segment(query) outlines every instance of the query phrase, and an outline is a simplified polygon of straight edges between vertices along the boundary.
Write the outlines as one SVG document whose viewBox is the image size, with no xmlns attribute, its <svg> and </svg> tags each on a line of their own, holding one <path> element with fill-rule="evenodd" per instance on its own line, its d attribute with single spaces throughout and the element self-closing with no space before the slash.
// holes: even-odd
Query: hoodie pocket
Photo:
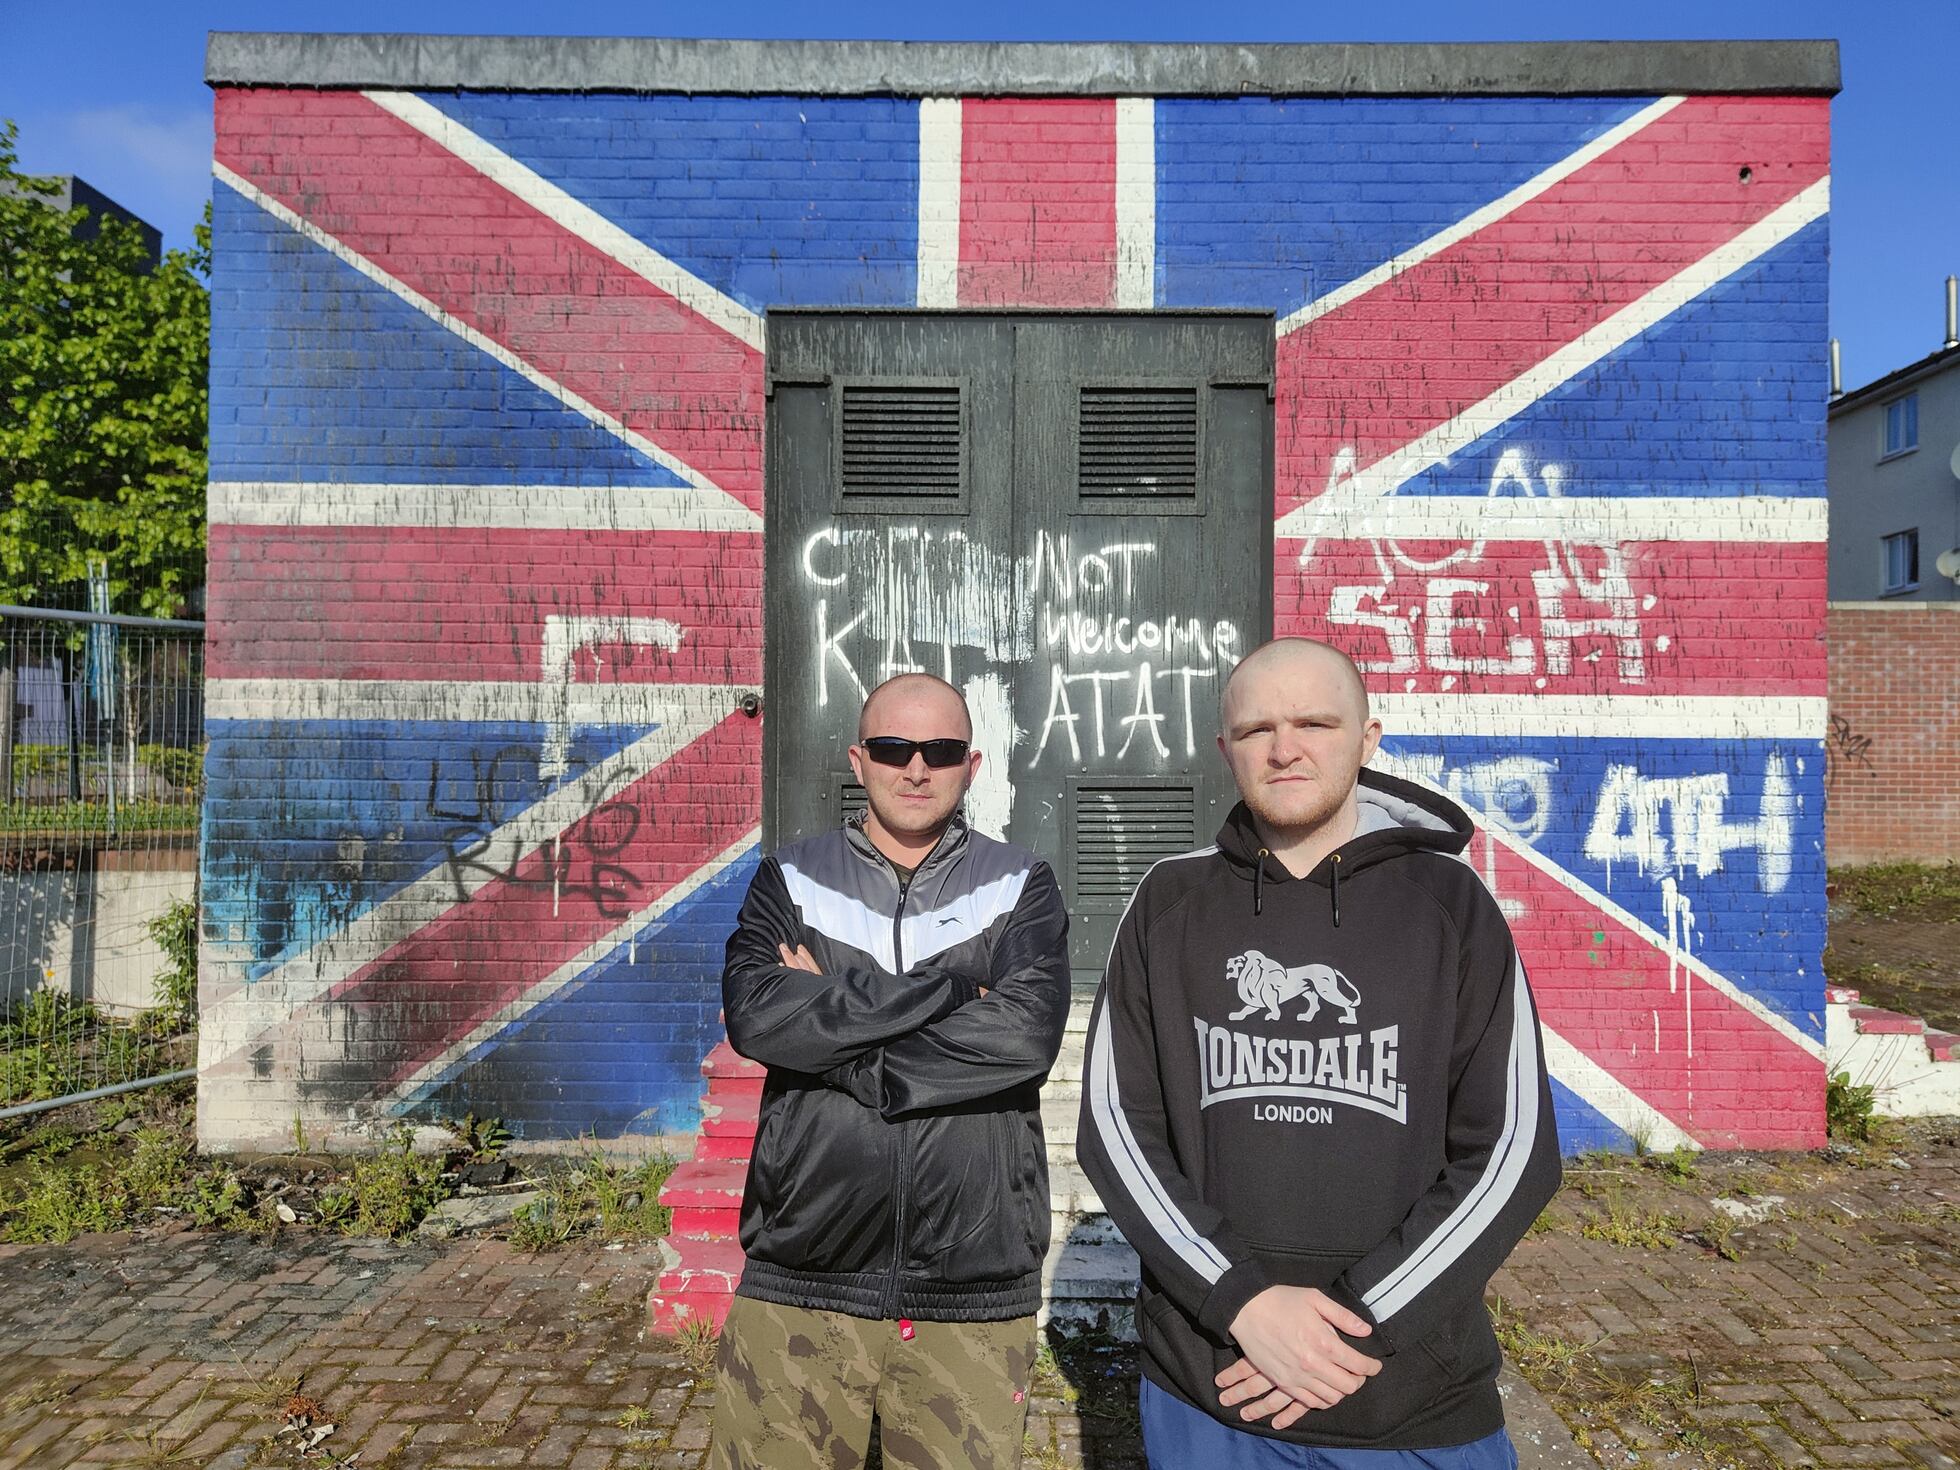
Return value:
<svg viewBox="0 0 1960 1470">
<path fill-rule="evenodd" d="M 1319 1439 L 1364 1445 L 1384 1438 L 1424 1415 L 1449 1388 L 1457 1375 L 1458 1361 L 1453 1332 L 1446 1328 L 1385 1355 L 1374 1336 L 1344 1339 L 1358 1351 L 1382 1363 L 1380 1371 L 1331 1408 L 1311 1410 L 1295 1427 Z M 1256 1244 L 1252 1248 L 1276 1283 L 1325 1289 L 1356 1259 L 1353 1255 Z M 1212 1374 L 1221 1371 L 1242 1356 L 1234 1344 L 1213 1349 Z M 1217 1389 L 1211 1389 L 1211 1402 L 1216 1404 Z"/>
</svg>

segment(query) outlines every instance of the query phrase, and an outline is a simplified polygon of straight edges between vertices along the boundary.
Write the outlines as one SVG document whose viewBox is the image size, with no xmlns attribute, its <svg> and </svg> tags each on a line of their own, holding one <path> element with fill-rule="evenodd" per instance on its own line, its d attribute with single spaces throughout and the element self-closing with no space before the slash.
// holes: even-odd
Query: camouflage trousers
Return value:
<svg viewBox="0 0 1960 1470">
<path fill-rule="evenodd" d="M 878 1418 L 883 1463 L 890 1470 L 1010 1470 L 1020 1462 L 1036 1343 L 1034 1318 L 985 1323 L 916 1322 L 907 1341 L 898 1323 L 781 1306 L 737 1296 L 720 1338 L 710 1466 L 714 1470 L 857 1470 L 866 1460 L 874 1412 Z"/>
</svg>

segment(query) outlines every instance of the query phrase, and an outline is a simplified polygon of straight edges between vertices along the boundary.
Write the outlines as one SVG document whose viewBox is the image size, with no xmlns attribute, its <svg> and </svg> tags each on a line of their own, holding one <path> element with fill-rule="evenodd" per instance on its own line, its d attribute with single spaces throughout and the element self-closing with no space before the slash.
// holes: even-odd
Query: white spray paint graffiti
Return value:
<svg viewBox="0 0 1960 1470">
<path fill-rule="evenodd" d="M 1667 943 L 1670 994 L 1677 993 L 1677 982 L 1683 995 L 1687 1056 L 1694 1055 L 1692 967 L 1685 963 L 1692 955 L 1694 916 L 1692 901 L 1680 889 L 1674 875 L 1669 875 L 1662 880 L 1663 908 L 1667 924 Z"/>
<path fill-rule="evenodd" d="M 1617 680 L 1629 686 L 1647 681 L 1647 656 L 1640 616 L 1655 600 L 1635 595 L 1621 543 L 1544 540 L 1546 566 L 1531 571 L 1536 637 L 1528 632 L 1521 607 L 1510 605 L 1497 618 L 1490 578 L 1472 575 L 1485 560 L 1489 543 L 1479 538 L 1429 558 L 1419 557 L 1393 537 L 1368 537 L 1377 575 L 1373 582 L 1337 584 L 1328 589 L 1327 622 L 1364 634 L 1351 648 L 1364 671 L 1402 677 L 1411 691 L 1425 672 L 1442 675 L 1441 688 L 1451 689 L 1462 675 L 1534 677 L 1537 688 L 1574 671 L 1575 662 L 1599 664 L 1611 648 Z M 1498 458 L 1486 496 L 1558 497 L 1564 478 L 1560 465 L 1542 465 L 1535 479 L 1523 454 L 1514 448 Z M 1311 566 L 1319 551 L 1318 537 L 1303 543 L 1299 565 Z M 1664 634 L 1653 645 L 1664 651 L 1668 644 Z M 1335 480 L 1344 473 L 1337 460 Z"/>
<path fill-rule="evenodd" d="M 629 616 L 548 616 L 545 621 L 541 658 L 542 683 L 549 689 L 552 714 L 541 749 L 539 776 L 549 779 L 564 775 L 569 768 L 569 750 L 573 729 L 571 688 L 580 654 L 590 652 L 594 658 L 599 682 L 604 682 L 606 647 L 651 648 L 671 653 L 678 650 L 685 636 L 683 628 L 667 619 Z"/>
<path fill-rule="evenodd" d="M 1757 855 L 1757 882 L 1764 892 L 1781 893 L 1790 880 L 1796 799 L 1783 757 L 1774 753 L 1766 759 L 1761 800 L 1755 821 L 1729 819 L 1730 784 L 1727 772 L 1660 778 L 1644 777 L 1633 766 L 1611 765 L 1602 786 L 1585 842 L 1586 856 L 1610 869 L 1616 864 L 1631 865 L 1644 877 L 1655 881 L 1690 871 L 1700 878 L 1722 870 L 1726 854 L 1745 850 Z"/>
<path fill-rule="evenodd" d="M 966 816 L 973 827 L 987 835 L 1004 839 L 1011 818 L 1014 793 L 1011 778 L 1013 751 L 1025 736 L 1014 720 L 1012 691 L 1006 679 L 996 672 L 984 672 L 966 680 L 962 688 L 973 722 L 973 748 L 984 753 L 981 769 L 966 797 Z"/>
<path fill-rule="evenodd" d="M 1038 764 L 1053 742 L 1059 752 L 1065 739 L 1070 763 L 1082 765 L 1086 750 L 1105 760 L 1116 740 L 1115 758 L 1125 759 L 1140 735 L 1148 738 L 1144 751 L 1165 762 L 1178 750 L 1186 761 L 1196 757 L 1201 722 L 1197 711 L 1210 703 L 1201 698 L 1194 707 L 1193 688 L 1209 688 L 1238 661 L 1241 635 L 1235 623 L 1139 607 L 1138 570 L 1155 563 L 1159 549 L 1146 543 L 1114 543 L 1076 554 L 1067 537 L 1051 538 L 1044 532 L 1037 536 L 1029 585 L 1032 600 L 1040 609 L 1041 646 L 1049 654 L 1048 691 L 1042 725 L 1029 764 Z M 1127 695 L 1130 713 L 1112 719 Z M 1104 660 L 1104 667 L 1081 668 L 1081 664 Z"/>
<path fill-rule="evenodd" d="M 890 524 L 875 528 L 821 528 L 804 541 L 800 569 L 813 590 L 813 655 L 820 706 L 836 696 L 856 700 L 882 679 L 908 671 L 929 671 L 978 693 L 988 710 L 974 704 L 976 739 L 991 759 L 969 800 L 971 809 L 1005 826 L 1012 804 L 1009 760 L 1024 738 L 1011 716 L 1011 670 L 1040 649 L 1048 682 L 1043 716 L 1026 757 L 1029 766 L 1057 758 L 1075 766 L 1136 755 L 1152 763 L 1194 758 L 1210 730 L 1208 693 L 1239 658 L 1242 637 L 1236 624 L 1147 605 L 1160 578 L 1157 545 L 1129 540 L 1075 549 L 1068 537 L 1039 532 L 1027 557 L 1010 558 L 956 532 L 935 532 L 916 525 Z"/>
<path fill-rule="evenodd" d="M 989 664 L 1019 661 L 1031 653 L 1031 621 L 1015 604 L 1014 590 L 1023 579 L 1014 561 L 956 531 L 939 533 L 914 525 L 894 523 L 872 528 L 821 528 L 806 540 L 800 562 L 807 581 L 826 591 L 814 598 L 815 650 L 819 705 L 830 703 L 832 678 L 840 671 L 850 686 L 839 693 L 854 702 L 880 681 L 904 672 L 932 672 L 955 683 L 955 650 L 976 650 Z M 832 596 L 841 604 L 833 616 Z"/>
</svg>

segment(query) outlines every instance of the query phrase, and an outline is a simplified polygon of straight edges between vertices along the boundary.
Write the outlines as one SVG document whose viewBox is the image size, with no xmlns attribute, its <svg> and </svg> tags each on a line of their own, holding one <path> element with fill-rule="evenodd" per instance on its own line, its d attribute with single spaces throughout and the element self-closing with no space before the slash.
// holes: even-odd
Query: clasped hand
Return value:
<svg viewBox="0 0 1960 1470">
<path fill-rule="evenodd" d="M 1222 1406 L 1239 1407 L 1242 1420 L 1255 1421 L 1270 1416 L 1273 1429 L 1286 1429 L 1312 1409 L 1327 1409 L 1358 1389 L 1383 1366 L 1342 1339 L 1342 1335 L 1359 1338 L 1372 1334 L 1371 1324 L 1314 1288 L 1273 1286 L 1249 1300 L 1231 1324 L 1231 1333 L 1245 1356 L 1215 1376 Z"/>
</svg>

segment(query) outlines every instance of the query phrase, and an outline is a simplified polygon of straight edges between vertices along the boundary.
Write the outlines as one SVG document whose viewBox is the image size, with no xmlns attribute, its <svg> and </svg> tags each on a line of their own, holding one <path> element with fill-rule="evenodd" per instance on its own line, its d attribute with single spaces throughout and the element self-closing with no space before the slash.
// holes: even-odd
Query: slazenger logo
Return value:
<svg viewBox="0 0 1960 1470">
<path fill-rule="evenodd" d="M 1233 1099 L 1281 1098 L 1351 1105 L 1406 1123 L 1406 1086 L 1397 1079 L 1399 1025 L 1316 1038 L 1261 1034 L 1236 1030 L 1193 1017 L 1201 1066 L 1201 1108 Z M 1362 997 L 1355 984 L 1335 968 L 1317 963 L 1287 967 L 1254 949 L 1228 960 L 1225 969 L 1243 1004 L 1228 1019 L 1239 1022 L 1260 1013 L 1265 1021 L 1285 1021 L 1282 1006 L 1304 998 L 1306 1009 L 1292 1020 L 1313 1022 L 1325 1002 L 1344 1025 L 1357 1026 Z M 1255 1110 L 1257 1116 L 1287 1121 L 1332 1121 L 1331 1108 L 1281 1108 L 1269 1105 Z"/>
</svg>

